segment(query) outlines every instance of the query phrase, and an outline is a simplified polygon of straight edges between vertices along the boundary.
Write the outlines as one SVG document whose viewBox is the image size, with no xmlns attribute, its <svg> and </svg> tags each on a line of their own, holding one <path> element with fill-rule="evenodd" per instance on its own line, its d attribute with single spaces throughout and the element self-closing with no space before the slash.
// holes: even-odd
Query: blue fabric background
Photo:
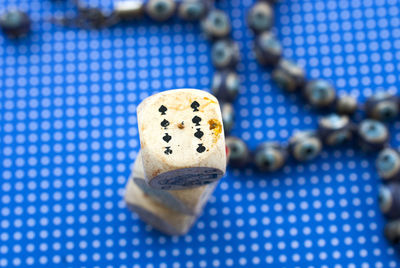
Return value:
<svg viewBox="0 0 400 268">
<path fill-rule="evenodd" d="M 378 208 L 377 191 L 379 180 L 374 167 L 374 155 L 366 155 L 351 146 L 327 149 L 312 163 L 287 165 L 280 173 L 260 174 L 252 169 L 230 170 L 217 189 L 201 217 L 188 235 L 181 237 L 164 236 L 141 222 L 127 210 L 122 199 L 124 188 L 139 147 L 135 109 L 140 101 L 152 94 L 163 90 L 186 87 L 209 90 L 213 69 L 210 60 L 210 44 L 203 36 L 197 23 L 185 23 L 176 19 L 161 24 L 145 19 L 98 31 L 70 29 L 55 26 L 48 22 L 49 16 L 72 8 L 65 1 L 33 0 L 0 0 L 0 8 L 17 5 L 27 10 L 34 20 L 32 34 L 22 40 L 9 40 L 0 34 L 0 266 L 5 267 L 234 267 L 296 267 L 400 267 L 399 252 L 387 243 L 382 234 L 385 221 Z M 334 0 L 294 1 L 286 0 L 276 6 L 276 32 L 284 45 L 284 55 L 304 66 L 309 78 L 326 78 L 334 83 L 339 92 L 348 92 L 362 101 L 380 89 L 397 94 L 400 77 L 400 0 Z M 236 105 L 237 121 L 233 134 L 242 137 L 252 149 L 263 140 L 285 141 L 298 129 L 315 129 L 320 112 L 305 104 L 300 95 L 283 93 L 271 81 L 269 72 L 257 64 L 251 51 L 253 35 L 246 26 L 245 16 L 253 1 L 241 0 L 220 0 L 217 5 L 228 12 L 233 24 L 233 36 L 240 46 L 242 58 L 239 68 L 242 85 Z M 392 145 L 398 147 L 400 140 L 400 121 L 392 123 Z M 109 9 L 113 2 L 97 0 L 90 3 Z"/>
</svg>

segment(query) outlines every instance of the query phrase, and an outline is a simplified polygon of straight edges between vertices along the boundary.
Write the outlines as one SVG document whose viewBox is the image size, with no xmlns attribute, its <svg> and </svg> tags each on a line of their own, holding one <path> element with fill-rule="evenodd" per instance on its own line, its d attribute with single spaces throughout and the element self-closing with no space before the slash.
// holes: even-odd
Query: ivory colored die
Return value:
<svg viewBox="0 0 400 268">
<path fill-rule="evenodd" d="M 137 111 L 138 123 L 144 170 L 146 181 L 151 187 L 166 190 L 191 188 L 211 183 L 221 178 L 226 170 L 226 162 L 225 141 L 220 107 L 217 99 L 207 92 L 194 89 L 177 89 L 156 94 L 144 100 L 138 107 Z"/>
<path fill-rule="evenodd" d="M 129 209 L 138 214 L 139 218 L 156 229 L 168 235 L 182 235 L 187 233 L 195 221 L 196 220 L 196 216 L 189 215 L 180 213 L 165 207 L 164 206 L 147 195 L 136 185 L 132 179 L 129 179 L 126 187 L 125 200 Z"/>
<path fill-rule="evenodd" d="M 145 193 L 162 204 L 171 209 L 182 213 L 194 215 L 198 215 L 201 213 L 204 206 L 215 189 L 218 183 L 219 182 L 214 182 L 209 184 L 190 189 L 176 190 L 162 190 L 153 188 L 148 185 L 145 181 L 142 159 L 140 151 L 135 161 L 131 177 L 140 189 Z"/>
</svg>

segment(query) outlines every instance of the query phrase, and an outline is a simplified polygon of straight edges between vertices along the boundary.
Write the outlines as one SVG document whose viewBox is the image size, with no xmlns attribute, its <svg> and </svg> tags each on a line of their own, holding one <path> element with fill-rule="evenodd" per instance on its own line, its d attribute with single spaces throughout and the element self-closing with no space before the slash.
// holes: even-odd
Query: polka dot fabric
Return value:
<svg viewBox="0 0 400 268">
<path fill-rule="evenodd" d="M 137 129 L 136 107 L 145 97 L 163 90 L 186 87 L 209 90 L 213 69 L 210 59 L 210 45 L 201 33 L 198 23 L 184 23 L 176 18 L 163 24 L 144 19 L 98 31 L 68 29 L 52 25 L 48 20 L 52 14 L 60 14 L 69 7 L 69 3 L 45 0 L 18 1 L 0 0 L 2 8 L 16 5 L 26 10 L 34 20 L 32 34 L 20 40 L 9 40 L 0 34 L 0 267 L 240 267 L 297 267 L 400 267 L 399 251 L 387 242 L 382 233 L 385 221 L 379 210 L 377 200 L 378 177 L 374 167 L 374 155 L 366 155 L 351 147 L 325 149 L 317 160 L 306 164 L 290 164 L 278 173 L 263 174 L 250 169 L 231 169 L 220 184 L 200 218 L 188 235 L 181 237 L 164 236 L 143 223 L 128 211 L 122 199 L 125 185 L 140 145 Z M 385 89 L 397 94 L 400 77 L 400 0 L 329 0 L 293 1 L 276 4 L 276 31 L 283 43 L 285 56 L 297 60 L 306 70 L 310 78 L 326 78 L 334 83 L 339 92 L 348 92 L 362 101 L 378 90 Z M 242 85 L 239 98 L 235 103 L 237 123 L 232 134 L 242 137 L 252 149 L 263 140 L 285 141 L 298 129 L 315 128 L 320 113 L 304 103 L 299 95 L 282 93 L 271 81 L 269 72 L 257 64 L 251 50 L 254 37 L 245 22 L 246 14 L 253 1 L 223 0 L 216 5 L 228 12 L 233 24 L 233 38 L 239 42 L 242 58 L 239 68 Z M 400 143 L 400 120 L 391 126 L 392 135 L 391 144 L 397 148 Z M 112 1 L 90 1 L 109 10 Z"/>
</svg>

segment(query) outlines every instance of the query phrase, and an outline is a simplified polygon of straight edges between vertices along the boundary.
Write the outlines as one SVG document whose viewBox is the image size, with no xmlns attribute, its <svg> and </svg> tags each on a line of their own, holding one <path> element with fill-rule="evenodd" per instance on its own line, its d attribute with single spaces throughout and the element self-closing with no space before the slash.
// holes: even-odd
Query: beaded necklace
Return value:
<svg viewBox="0 0 400 268">
<path fill-rule="evenodd" d="M 213 8 L 213 1 L 189 0 L 150 0 L 146 2 L 133 0 L 116 2 L 113 11 L 107 14 L 97 8 L 87 7 L 75 1 L 78 11 L 77 15 L 54 19 L 55 23 L 71 27 L 90 28 L 100 28 L 112 26 L 122 20 L 139 18 L 145 13 L 151 18 L 158 21 L 165 21 L 172 17 L 176 11 L 180 19 L 194 21 L 199 20 L 204 34 L 212 43 L 211 58 L 216 71 L 213 78 L 211 88 L 212 92 L 220 101 L 227 146 L 229 150 L 229 165 L 240 168 L 252 162 L 262 172 L 272 172 L 282 168 L 289 158 L 302 162 L 312 160 L 319 155 L 324 145 L 335 146 L 354 139 L 363 151 L 379 152 L 376 163 L 378 173 L 385 183 L 379 190 L 379 199 L 382 212 L 391 220 L 385 227 L 385 235 L 393 243 L 400 243 L 400 184 L 395 181 L 400 180 L 400 154 L 388 146 L 389 132 L 383 121 L 389 121 L 397 117 L 400 112 L 400 99 L 386 92 L 380 92 L 368 99 L 364 105 L 358 104 L 356 99 L 348 95 L 337 95 L 333 86 L 328 81 L 319 79 L 311 81 L 307 80 L 303 69 L 295 63 L 282 57 L 282 46 L 271 30 L 274 24 L 273 0 L 261 0 L 255 3 L 249 11 L 247 23 L 255 34 L 254 49 L 255 57 L 260 64 L 272 69 L 271 78 L 280 88 L 293 93 L 301 93 L 309 104 L 318 109 L 334 112 L 321 118 L 318 123 L 318 129 L 296 132 L 287 143 L 267 142 L 261 143 L 254 152 L 250 152 L 243 140 L 232 136 L 228 136 L 234 125 L 234 111 L 232 103 L 237 97 L 240 84 L 239 77 L 235 69 L 240 59 L 238 44 L 230 38 L 231 27 L 229 18 L 224 11 Z M 0 26 L 5 34 L 16 37 L 26 34 L 29 30 L 30 21 L 26 13 L 16 10 L 12 10 L 0 16 Z M 351 117 L 357 111 L 364 113 L 367 117 L 357 124 Z"/>
<path fill-rule="evenodd" d="M 254 53 L 257 60 L 261 65 L 272 68 L 272 78 L 279 87 L 289 92 L 301 92 L 307 102 L 315 108 L 328 110 L 335 113 L 320 118 L 317 131 L 303 132 L 294 136 L 290 139 L 288 149 L 279 145 L 267 143 L 260 144 L 254 155 L 254 160 L 259 170 L 273 171 L 281 167 L 289 152 L 296 160 L 301 161 L 311 160 L 317 156 L 321 150 L 322 144 L 330 146 L 338 145 L 347 141 L 356 140 L 358 145 L 362 150 L 372 152 L 379 152 L 376 162 L 378 173 L 384 183 L 379 189 L 379 201 L 381 210 L 390 221 L 385 228 L 385 235 L 390 242 L 400 243 L 400 184 L 396 181 L 400 179 L 400 154 L 388 145 L 389 139 L 389 131 L 382 121 L 389 121 L 394 119 L 399 115 L 400 105 L 400 99 L 386 92 L 379 92 L 368 99 L 364 105 L 360 105 L 354 98 L 348 95 L 337 96 L 334 87 L 326 80 L 307 81 L 303 69 L 293 62 L 282 58 L 282 46 L 272 31 L 274 16 L 272 5 L 275 1 L 259 1 L 253 5 L 249 11 L 248 18 L 248 24 L 255 34 Z M 349 119 L 358 109 L 368 117 L 357 124 Z M 241 155 L 235 156 L 238 160 L 244 155 L 248 154 L 245 145 L 239 140 L 235 138 L 234 143 L 241 148 Z M 237 164 L 242 164 L 239 160 Z"/>
</svg>

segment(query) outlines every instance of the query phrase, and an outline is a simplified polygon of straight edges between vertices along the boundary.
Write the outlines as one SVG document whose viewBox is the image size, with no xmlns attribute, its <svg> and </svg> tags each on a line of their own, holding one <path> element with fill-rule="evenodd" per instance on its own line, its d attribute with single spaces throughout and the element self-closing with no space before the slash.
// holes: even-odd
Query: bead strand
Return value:
<svg viewBox="0 0 400 268">
<path fill-rule="evenodd" d="M 376 161 L 376 166 L 379 175 L 385 184 L 381 185 L 379 191 L 379 200 L 381 212 L 390 220 L 386 225 L 384 233 L 388 240 L 394 243 L 400 243 L 400 154 L 395 150 L 388 147 L 389 137 L 389 131 L 380 121 L 389 121 L 398 117 L 400 109 L 400 99 L 387 92 L 379 92 L 367 99 L 364 106 L 358 104 L 356 99 L 348 95 L 337 96 L 336 90 L 328 81 L 319 79 L 307 82 L 303 69 L 291 61 L 282 58 L 282 46 L 275 36 L 271 31 L 273 24 L 274 14 L 270 3 L 259 1 L 249 10 L 248 23 L 256 36 L 254 43 L 254 56 L 260 64 L 272 68 L 272 80 L 281 88 L 289 92 L 301 92 L 311 107 L 328 109 L 337 113 L 323 118 L 319 122 L 318 135 L 325 145 L 337 145 L 356 136 L 358 145 L 365 151 L 380 151 Z M 274 169 L 265 168 L 262 163 L 277 163 L 282 167 L 283 148 L 275 145 L 272 149 L 266 146 L 262 146 L 257 149 L 255 155 L 255 162 L 260 170 L 273 171 Z M 317 137 L 312 133 L 307 135 L 303 134 L 300 139 L 307 142 L 309 148 L 305 150 L 304 144 L 299 150 L 289 144 L 292 154 L 297 160 L 312 159 L 319 153 L 321 147 Z M 358 110 L 364 107 L 365 116 L 372 119 L 365 119 L 356 127 L 348 118 Z M 276 156 L 277 151 L 282 152 Z M 308 149 L 309 154 L 305 154 Z M 264 159 L 274 159 L 268 161 Z"/>
<path fill-rule="evenodd" d="M 301 92 L 305 99 L 313 108 L 330 110 L 332 113 L 352 115 L 358 110 L 364 109 L 367 117 L 382 121 L 389 121 L 394 119 L 399 115 L 400 107 L 400 101 L 398 97 L 394 96 L 387 92 L 378 92 L 373 97 L 368 98 L 364 106 L 358 104 L 356 99 L 346 94 L 338 95 L 332 84 L 326 80 L 320 79 L 308 81 L 302 68 L 295 63 L 282 57 L 282 47 L 276 36 L 270 31 L 273 25 L 274 15 L 271 5 L 268 1 L 257 1 L 250 10 L 248 16 L 248 24 L 255 34 L 254 49 L 254 56 L 261 65 L 270 67 L 272 70 L 271 76 L 273 81 L 281 88 L 289 92 Z"/>
</svg>

